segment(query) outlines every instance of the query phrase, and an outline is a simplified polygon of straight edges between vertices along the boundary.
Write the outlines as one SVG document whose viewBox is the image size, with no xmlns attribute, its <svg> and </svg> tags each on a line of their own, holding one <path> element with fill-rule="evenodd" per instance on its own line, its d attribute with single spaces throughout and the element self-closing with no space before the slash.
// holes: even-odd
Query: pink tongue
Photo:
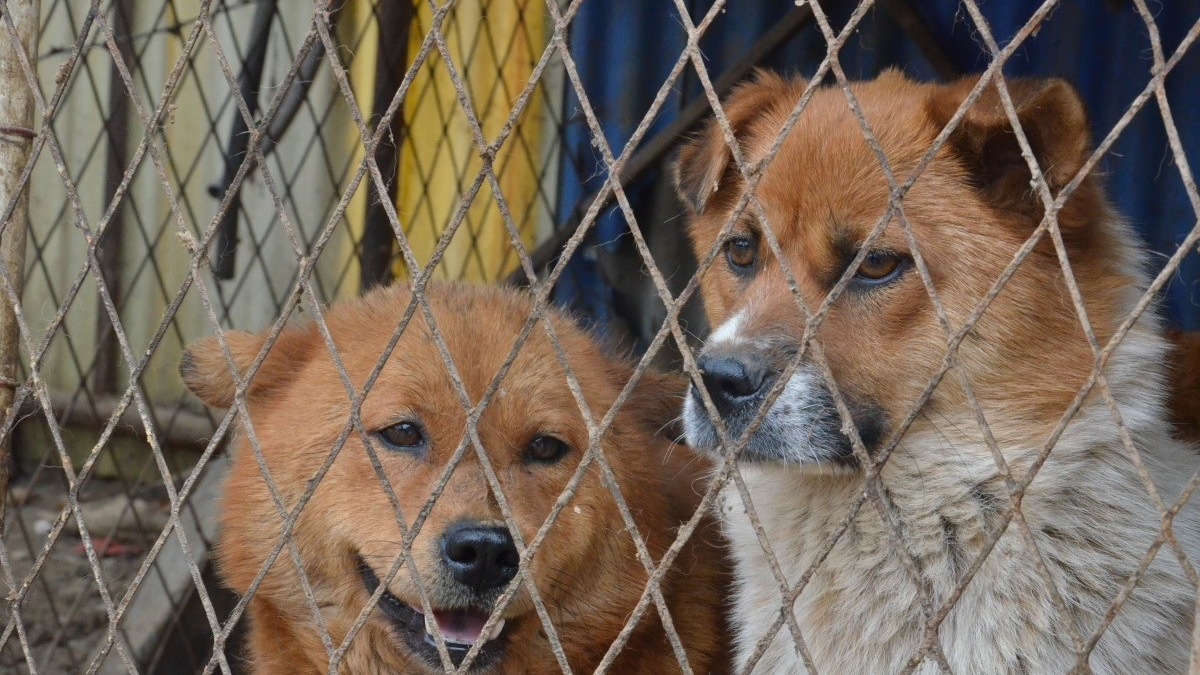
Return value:
<svg viewBox="0 0 1200 675">
<path fill-rule="evenodd" d="M 486 621 L 487 616 L 477 612 L 458 610 L 447 610 L 445 611 L 434 611 L 434 617 L 445 641 L 468 645 L 473 644 L 479 636 Z"/>
</svg>

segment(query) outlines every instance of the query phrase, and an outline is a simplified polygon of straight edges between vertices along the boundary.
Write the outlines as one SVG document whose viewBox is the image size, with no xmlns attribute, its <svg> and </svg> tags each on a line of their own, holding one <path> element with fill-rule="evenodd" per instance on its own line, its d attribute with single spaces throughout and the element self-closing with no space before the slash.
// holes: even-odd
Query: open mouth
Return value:
<svg viewBox="0 0 1200 675">
<path fill-rule="evenodd" d="M 459 666 L 472 646 L 478 639 L 490 614 L 488 610 L 478 608 L 436 609 L 429 615 L 423 614 L 385 590 L 377 606 L 414 655 L 424 660 L 432 668 L 441 670 L 441 662 L 432 633 L 435 623 L 443 638 L 449 655 L 454 666 Z M 485 642 L 471 665 L 470 670 L 482 669 L 497 662 L 502 655 L 506 636 L 505 629 L 506 621 L 502 618 L 492 628 Z M 380 585 L 379 578 L 360 556 L 357 561 L 364 586 L 369 594 L 373 594 Z"/>
</svg>

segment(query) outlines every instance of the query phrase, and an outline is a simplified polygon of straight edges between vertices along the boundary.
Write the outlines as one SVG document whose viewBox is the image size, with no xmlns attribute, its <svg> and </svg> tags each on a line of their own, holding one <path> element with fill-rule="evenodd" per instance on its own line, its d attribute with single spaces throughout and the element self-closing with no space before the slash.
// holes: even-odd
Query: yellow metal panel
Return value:
<svg viewBox="0 0 1200 675">
<path fill-rule="evenodd" d="M 463 194 L 469 190 L 481 165 L 468 120 L 458 100 L 445 63 L 435 49 L 419 71 L 405 101 L 404 112 L 408 133 L 400 152 L 398 209 L 418 263 L 424 264 L 432 254 L 438 240 L 459 209 Z M 487 143 L 495 140 L 546 44 L 544 3 L 533 0 L 494 0 L 457 5 L 442 27 L 449 52 Z M 495 281 L 517 267 L 518 261 L 492 192 L 485 180 L 438 268 L 436 276 L 480 282 Z M 497 178 L 523 244 L 528 247 L 534 241 L 538 190 L 542 94 L 536 92 L 494 162 Z M 415 56 L 431 24 L 431 9 L 421 2 L 411 35 L 409 53 Z"/>
<path fill-rule="evenodd" d="M 351 86 L 360 111 L 364 119 L 369 119 L 374 87 L 374 74 L 378 51 L 378 30 L 371 0 L 352 0 L 343 7 L 339 27 L 344 42 L 357 43 L 349 69 Z M 370 174 L 365 174 L 345 211 L 346 226 L 351 234 L 336 251 L 339 265 L 349 265 L 352 278 L 360 278 L 358 258 L 351 241 L 361 241 L 364 228 L 367 194 L 367 183 L 370 179 Z M 357 167 L 364 157 L 364 146 L 357 126 L 351 122 L 346 129 L 348 145 L 352 150 L 352 166 Z M 410 1 L 406 0 L 378 0 L 383 1 Z"/>
</svg>

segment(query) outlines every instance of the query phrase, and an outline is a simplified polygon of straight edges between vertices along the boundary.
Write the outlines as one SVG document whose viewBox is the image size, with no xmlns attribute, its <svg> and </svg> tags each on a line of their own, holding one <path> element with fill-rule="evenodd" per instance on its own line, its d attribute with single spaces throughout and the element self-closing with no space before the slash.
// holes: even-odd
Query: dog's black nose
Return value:
<svg viewBox="0 0 1200 675">
<path fill-rule="evenodd" d="M 697 362 L 704 383 L 719 413 L 726 415 L 758 395 L 763 388 L 766 381 L 766 370 L 762 367 L 737 358 L 722 356 L 702 357 Z"/>
<path fill-rule="evenodd" d="M 443 534 L 441 551 L 443 560 L 455 579 L 475 591 L 482 592 L 501 587 L 506 584 L 515 576 L 518 566 L 519 557 L 510 533 L 503 527 L 489 526 L 467 521 L 453 523 Z"/>
</svg>

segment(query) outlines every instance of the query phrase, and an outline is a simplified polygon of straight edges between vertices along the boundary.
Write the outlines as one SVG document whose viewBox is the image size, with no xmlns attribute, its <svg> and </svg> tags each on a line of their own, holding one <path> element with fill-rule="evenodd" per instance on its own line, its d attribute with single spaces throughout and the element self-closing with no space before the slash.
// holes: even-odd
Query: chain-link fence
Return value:
<svg viewBox="0 0 1200 675">
<path fill-rule="evenodd" d="M 0 558 L 9 611 L 0 642 L 0 667 L 15 672 L 239 672 L 240 629 L 253 596 L 224 591 L 212 566 L 220 485 L 229 467 L 226 442 L 238 433 L 261 461 L 243 382 L 228 411 L 202 407 L 182 386 L 176 368 L 186 344 L 224 329 L 268 330 L 269 339 L 245 377 L 250 381 L 288 322 L 300 315 L 323 327 L 327 304 L 394 281 L 414 290 L 391 347 L 417 316 L 449 374 L 459 372 L 423 290 L 431 279 L 527 285 L 533 309 L 480 399 L 460 392 L 467 427 L 423 514 L 466 455 L 487 468 L 488 488 L 517 540 L 521 565 L 501 600 L 540 593 L 527 572 L 587 471 L 601 475 L 628 530 L 647 582 L 611 644 L 602 645 L 596 672 L 610 672 L 642 617 L 659 616 L 682 673 L 692 672 L 662 596 L 662 580 L 723 491 L 742 499 L 783 604 L 764 608 L 771 626 L 746 649 L 747 671 L 782 639 L 812 673 L 821 671 L 790 608 L 861 513 L 872 509 L 887 526 L 884 542 L 907 569 L 924 636 L 900 672 L 953 672 L 938 630 L 1003 536 L 1019 538 L 1036 558 L 1038 543 L 1020 508 L 1027 489 L 1089 394 L 1098 391 L 1160 519 L 1153 545 L 1087 631 L 1061 619 L 1078 661 L 1083 665 L 1162 547 L 1176 556 L 1196 597 L 1197 576 L 1170 523 L 1200 479 L 1190 475 L 1180 494 L 1161 497 L 1119 412 L 1103 368 L 1140 316 L 1166 291 L 1173 318 L 1191 326 L 1200 198 L 1188 163 L 1199 143 L 1194 88 L 1171 79 L 1174 70 L 1197 71 L 1200 6 L 1156 7 L 1139 0 L 1100 8 L 1115 34 L 1144 36 L 1141 45 L 1078 56 L 1104 73 L 1121 68 L 1133 95 L 1112 98 L 1113 118 L 1093 127 L 1096 148 L 1077 174 L 1050 186 L 1024 130 L 1004 77 L 1048 37 L 1090 30 L 1069 0 L 1053 0 L 1006 13 L 970 0 L 949 5 L 945 20 L 975 52 L 947 47 L 947 32 L 906 1 L 798 3 L 752 8 L 724 2 L 602 3 L 598 0 L 449 2 L 97 1 L 45 0 L 31 19 L 27 0 L 1 0 L 3 41 L 30 46 L 0 63 L 1 87 L 29 98 L 32 117 L 24 123 L 0 120 L 0 143 L 23 145 L 29 156 L 0 167 L 6 182 L 0 225 L 9 240 L 29 221 L 24 263 L 5 255 L 0 272 L 16 345 L 2 383 L 13 395 L 3 426 L 13 464 Z M 992 82 L 1014 129 L 1043 218 L 964 323 L 949 322 L 904 213 L 905 196 Z M 1072 292 L 1095 366 L 1030 464 L 1011 471 L 957 359 L 960 347 L 1031 251 L 1051 249 Z M 821 85 L 845 92 L 845 110 L 879 158 L 890 196 L 859 256 L 818 306 L 805 300 L 755 187 Z M 876 448 L 864 445 L 814 334 L 884 228 L 905 233 L 929 301 L 938 313 L 943 364 Z M 812 363 L 821 371 L 859 465 L 857 497 L 842 510 L 816 560 L 798 576 L 783 573 L 736 458 L 798 367 Z M 996 521 L 950 588 L 931 587 L 882 476 L 943 379 L 963 389 L 1003 484 Z M 740 221 L 760 222 L 766 254 L 779 263 L 805 325 L 803 341 L 742 433 L 728 436 L 695 356 L 705 328 L 697 291 Z M 651 560 L 600 442 L 651 364 L 681 367 L 720 434 L 722 450 L 694 513 L 680 523 L 661 559 Z M 523 542 L 476 427 L 530 333 L 551 344 L 586 425 L 586 449 L 551 517 Z M 1144 149 L 1147 126 L 1163 138 L 1149 163 L 1184 212 L 1156 213 L 1169 228 L 1146 234 L 1165 261 L 1131 315 L 1093 332 L 1067 260 L 1057 215 L 1090 173 L 1108 171 L 1127 212 L 1154 192 L 1121 186 L 1122 157 Z M 882 55 L 929 78 L 984 72 L 909 174 L 894 173 L 848 82 L 888 65 Z M 690 252 L 666 160 L 700 120 L 714 117 L 742 190 L 713 240 Z M 798 68 L 809 76 L 764 156 L 750 162 L 720 101 L 759 64 Z M 557 303 L 640 359 L 610 410 L 591 410 L 545 307 Z M 343 353 L 327 338 L 324 356 L 347 385 L 344 430 L 301 495 L 276 499 L 281 531 L 254 584 L 274 565 L 304 567 L 289 533 L 345 444 L 373 445 L 359 412 L 371 389 L 347 375 Z M 311 626 L 333 673 L 384 596 L 385 580 L 349 627 Z M 378 569 L 390 579 L 407 576 L 419 523 L 392 498 L 395 520 L 406 542 Z M 537 613 L 562 671 L 570 673 L 550 611 Z M 436 648 L 447 672 L 455 672 L 441 637 Z"/>
</svg>

